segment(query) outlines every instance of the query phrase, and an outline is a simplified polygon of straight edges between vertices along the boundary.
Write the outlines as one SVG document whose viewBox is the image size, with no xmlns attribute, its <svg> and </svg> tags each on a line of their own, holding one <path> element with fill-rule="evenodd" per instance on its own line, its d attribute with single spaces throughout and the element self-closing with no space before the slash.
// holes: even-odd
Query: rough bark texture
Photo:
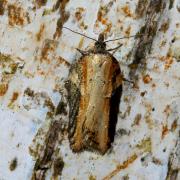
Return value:
<svg viewBox="0 0 180 180">
<path fill-rule="evenodd" d="M 46 0 L 26 0 L 22 1 L 16 0 L 11 1 L 0 0 L 0 129 L 0 179 L 5 180 L 31 179 L 33 177 L 37 179 L 103 179 L 156 180 L 180 180 L 179 165 L 179 158 L 180 98 L 180 33 L 179 29 L 180 9 L 179 0 L 112 0 L 88 1 L 58 0 L 54 1 Z M 129 82 L 123 82 L 122 94 L 121 99 L 112 93 L 112 84 L 105 86 L 107 87 L 99 96 L 95 97 L 95 92 L 89 90 L 91 81 L 83 81 L 94 73 L 89 71 L 87 77 L 78 68 L 90 66 L 88 57 L 83 57 L 86 63 L 81 65 L 75 62 L 80 55 L 76 48 L 85 51 L 94 44 L 91 40 L 62 28 L 63 25 L 95 39 L 103 32 L 107 40 L 116 39 L 120 37 L 134 37 L 106 42 L 107 50 L 122 45 L 113 55 L 119 63 L 124 78 L 133 81 L 134 86 Z M 91 148 L 104 152 L 110 138 L 111 146 L 104 155 L 86 150 L 89 146 L 89 140 L 84 140 L 84 131 L 80 128 L 78 137 L 77 126 L 83 125 L 74 119 L 79 115 L 83 122 L 86 109 L 89 117 L 93 115 L 86 105 L 82 107 L 82 99 L 88 103 L 92 96 L 98 102 L 95 106 L 96 118 L 102 112 L 102 121 L 97 124 L 91 124 L 92 121 L 84 124 L 96 134 L 91 137 L 102 146 L 92 144 Z M 65 86 L 69 71 L 74 68 L 74 72 L 80 72 L 76 85 L 71 83 L 71 93 L 69 97 L 70 105 L 66 101 L 67 92 Z M 84 151 L 73 153 L 70 145 L 68 135 L 68 121 L 71 127 L 72 135 L 70 139 L 82 142 Z M 113 131 L 107 135 L 99 130 L 104 130 L 106 125 Z M 88 88 L 85 93 L 90 93 L 90 99 L 81 96 L 84 88 Z M 113 101 L 101 101 L 103 92 Z M 108 76 L 108 71 L 99 67 L 96 72 L 103 73 Z M 115 117 L 111 119 L 117 119 L 117 123 L 111 123 L 108 118 L 109 114 Z M 95 83 L 97 88 L 102 92 L 100 81 Z M 111 103 L 117 103 L 121 101 L 117 110 Z M 112 63 L 108 62 L 107 69 L 112 67 Z M 84 114 L 79 114 L 80 107 Z M 77 149 L 82 147 L 76 144 Z M 96 128 L 100 133 L 95 133 Z M 83 82 L 88 82 L 86 86 Z"/>
<path fill-rule="evenodd" d="M 158 26 L 161 16 L 166 5 L 165 0 L 150 0 L 150 2 L 146 1 L 145 2 L 140 0 L 139 1 L 139 5 L 136 9 L 137 16 L 139 17 L 139 15 L 145 16 L 145 18 L 144 25 L 140 28 L 139 35 L 141 35 L 140 38 L 138 38 L 136 47 L 135 48 L 134 56 L 132 64 L 129 66 L 133 69 L 130 72 L 130 77 L 134 77 L 137 67 L 140 66 L 144 68 L 145 68 L 146 61 L 146 57 L 150 54 L 153 42 L 154 39 L 158 30 Z M 145 4 L 147 4 L 147 10 L 144 6 L 144 8 L 139 7 L 142 3 L 145 7 Z M 143 11 L 144 12 L 145 9 L 146 13 L 145 13 L 139 13 Z"/>
</svg>

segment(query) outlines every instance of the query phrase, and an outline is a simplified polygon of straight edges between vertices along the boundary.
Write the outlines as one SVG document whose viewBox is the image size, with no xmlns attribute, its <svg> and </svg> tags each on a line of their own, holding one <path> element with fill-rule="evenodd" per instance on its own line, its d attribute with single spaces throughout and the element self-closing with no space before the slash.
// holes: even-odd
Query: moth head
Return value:
<svg viewBox="0 0 180 180">
<path fill-rule="evenodd" d="M 120 40 L 125 38 L 129 38 L 133 37 L 137 38 L 137 36 L 142 36 L 142 34 L 138 35 L 135 35 L 127 37 L 122 37 L 114 39 L 106 40 L 104 40 L 104 33 L 100 33 L 98 37 L 98 40 L 95 39 L 87 36 L 83 34 L 70 29 L 70 28 L 63 26 L 63 28 L 68 30 L 74 33 L 78 34 L 94 41 L 95 41 L 94 52 L 99 53 L 103 53 L 105 52 L 114 50 L 119 48 L 120 46 L 121 48 L 121 45 L 115 48 L 106 50 L 106 43 L 112 41 Z"/>
<path fill-rule="evenodd" d="M 100 33 L 98 37 L 98 42 L 104 42 L 104 33 Z"/>
<path fill-rule="evenodd" d="M 106 43 L 104 41 L 104 33 L 100 33 L 98 37 L 98 41 L 95 42 L 95 51 L 99 52 L 102 51 L 102 52 L 106 50 Z"/>
</svg>

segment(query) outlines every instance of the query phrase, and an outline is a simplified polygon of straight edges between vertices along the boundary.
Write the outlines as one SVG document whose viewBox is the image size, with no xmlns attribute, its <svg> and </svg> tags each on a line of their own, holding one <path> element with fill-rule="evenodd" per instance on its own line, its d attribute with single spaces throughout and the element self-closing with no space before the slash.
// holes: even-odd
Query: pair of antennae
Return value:
<svg viewBox="0 0 180 180">
<path fill-rule="evenodd" d="M 68 30 L 72 32 L 83 36 L 94 41 L 98 42 L 99 41 L 95 39 L 87 36 L 83 34 L 70 29 L 70 28 L 63 26 L 63 28 Z M 133 36 L 123 37 L 122 37 L 114 39 L 103 41 L 106 43 L 107 42 L 114 41 L 122 39 L 136 37 L 141 35 L 131 35 Z"/>
<path fill-rule="evenodd" d="M 70 28 L 63 26 L 63 28 L 68 30 L 72 32 L 83 36 L 92 40 L 96 41 L 97 43 L 97 40 L 93 38 L 87 36 L 83 34 L 70 29 Z"/>
</svg>

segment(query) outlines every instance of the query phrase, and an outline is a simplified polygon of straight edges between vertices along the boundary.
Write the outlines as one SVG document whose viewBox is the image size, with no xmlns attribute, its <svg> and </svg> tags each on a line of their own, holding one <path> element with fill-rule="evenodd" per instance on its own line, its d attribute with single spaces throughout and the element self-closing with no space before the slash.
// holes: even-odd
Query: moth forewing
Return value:
<svg viewBox="0 0 180 180">
<path fill-rule="evenodd" d="M 122 88 L 122 78 L 120 69 L 118 61 L 108 52 L 92 52 L 92 51 L 83 56 L 72 65 L 69 75 L 68 95 L 69 109 L 69 135 L 70 147 L 74 152 L 78 152 L 84 149 L 94 150 L 99 151 L 102 155 L 107 151 L 114 137 L 115 127 L 117 120 L 117 116 Z"/>
</svg>

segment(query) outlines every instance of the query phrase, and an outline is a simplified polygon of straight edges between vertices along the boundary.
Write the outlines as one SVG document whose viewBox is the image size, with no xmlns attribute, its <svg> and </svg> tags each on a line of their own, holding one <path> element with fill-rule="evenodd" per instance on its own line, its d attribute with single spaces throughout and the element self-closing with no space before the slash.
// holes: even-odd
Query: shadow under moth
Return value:
<svg viewBox="0 0 180 180">
<path fill-rule="evenodd" d="M 79 152 L 85 149 L 86 150 L 96 151 L 102 154 L 106 153 L 114 139 L 115 129 L 117 121 L 117 117 L 119 106 L 120 99 L 122 92 L 122 81 L 123 79 L 118 61 L 114 58 L 110 51 L 114 50 L 120 47 L 121 45 L 115 48 L 111 49 L 106 49 L 106 41 L 104 41 L 104 35 L 100 33 L 98 40 L 97 39 L 93 48 L 87 51 L 77 50 L 82 54 L 81 58 L 76 61 L 72 65 L 70 69 L 68 80 L 66 84 L 66 88 L 68 93 L 69 115 L 68 135 L 71 149 L 75 152 Z"/>
</svg>

